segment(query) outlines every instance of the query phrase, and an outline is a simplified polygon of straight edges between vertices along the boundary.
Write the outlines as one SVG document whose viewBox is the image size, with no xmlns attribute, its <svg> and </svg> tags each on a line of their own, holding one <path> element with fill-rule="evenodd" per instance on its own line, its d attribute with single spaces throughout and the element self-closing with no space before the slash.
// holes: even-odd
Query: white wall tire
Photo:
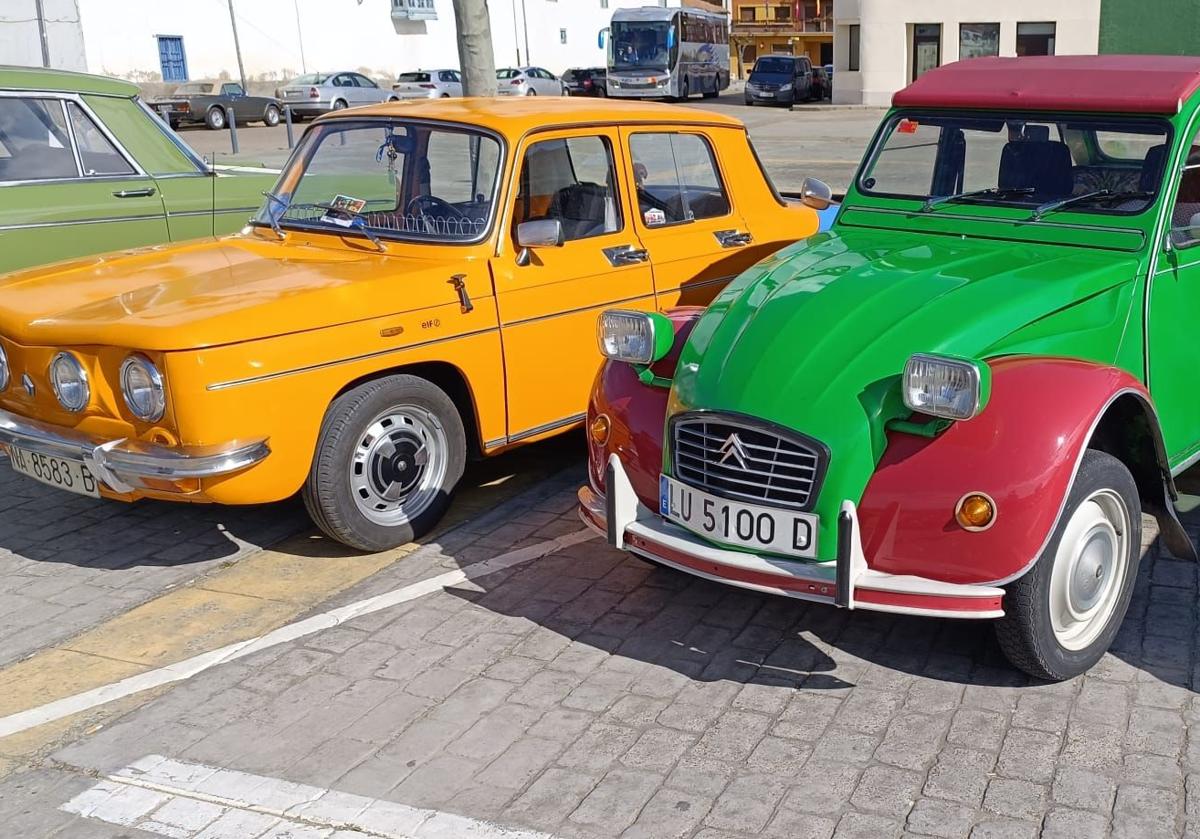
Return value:
<svg viewBox="0 0 1200 839">
<path fill-rule="evenodd" d="M 997 640 L 1012 664 L 1038 678 L 1056 681 L 1072 678 L 1090 669 L 1109 648 L 1125 616 L 1136 578 L 1141 550 L 1141 507 L 1136 485 L 1127 467 L 1112 455 L 1096 450 L 1087 450 L 1051 540 L 1032 569 L 1008 586 L 1004 601 L 1005 617 L 996 622 Z"/>
</svg>

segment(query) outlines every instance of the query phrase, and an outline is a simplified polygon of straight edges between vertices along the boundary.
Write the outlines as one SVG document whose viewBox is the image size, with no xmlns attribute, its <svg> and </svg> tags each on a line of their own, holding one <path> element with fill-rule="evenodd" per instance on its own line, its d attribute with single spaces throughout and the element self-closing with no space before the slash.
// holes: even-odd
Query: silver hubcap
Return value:
<svg viewBox="0 0 1200 839">
<path fill-rule="evenodd" d="M 435 415 L 418 406 L 398 406 L 383 413 L 370 423 L 355 447 L 350 468 L 350 486 L 358 508 L 367 519 L 382 526 L 396 526 L 409 522 L 427 509 L 440 492 L 447 470 L 447 434 Z"/>
<path fill-rule="evenodd" d="M 1123 499 L 1115 492 L 1105 489 L 1093 493 L 1072 514 L 1056 552 L 1049 590 L 1050 618 L 1057 640 L 1065 649 L 1080 650 L 1090 645 L 1109 623 L 1117 604 L 1128 565 L 1130 524 L 1129 513 Z"/>
</svg>

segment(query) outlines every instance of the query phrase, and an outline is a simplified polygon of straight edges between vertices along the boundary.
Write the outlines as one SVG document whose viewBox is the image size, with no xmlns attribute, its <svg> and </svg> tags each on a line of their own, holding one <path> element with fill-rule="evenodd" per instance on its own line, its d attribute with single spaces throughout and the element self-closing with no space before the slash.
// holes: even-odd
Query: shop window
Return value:
<svg viewBox="0 0 1200 839">
<path fill-rule="evenodd" d="M 997 56 L 999 53 L 1000 23 L 962 23 L 960 27 L 960 37 L 959 58 L 964 59 L 987 56 Z"/>
<path fill-rule="evenodd" d="M 860 68 L 860 25 L 855 24 L 848 27 L 848 58 L 847 69 L 850 71 L 858 71 Z"/>
<path fill-rule="evenodd" d="M 912 28 L 912 77 L 914 81 L 924 73 L 940 65 L 941 24 L 914 24 Z"/>
<path fill-rule="evenodd" d="M 1017 23 L 1016 36 L 1016 54 L 1020 56 L 1055 55 L 1056 26 L 1054 22 Z"/>
</svg>

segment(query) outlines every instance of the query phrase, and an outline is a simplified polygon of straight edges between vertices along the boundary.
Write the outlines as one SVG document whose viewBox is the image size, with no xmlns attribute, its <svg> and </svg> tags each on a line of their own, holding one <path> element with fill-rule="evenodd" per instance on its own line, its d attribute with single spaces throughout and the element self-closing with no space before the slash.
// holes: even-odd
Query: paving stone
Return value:
<svg viewBox="0 0 1200 839">
<path fill-rule="evenodd" d="M 1026 819 L 1040 818 L 1045 810 L 1047 794 L 1046 786 L 1026 781 L 998 778 L 994 778 L 989 782 L 983 804 L 985 808 L 1000 815 Z"/>
<path fill-rule="evenodd" d="M 706 824 L 712 827 L 758 833 L 764 828 L 775 811 L 787 788 L 786 782 L 773 776 L 741 775 L 734 778 L 716 800 L 705 820 Z"/>
<path fill-rule="evenodd" d="M 505 822 L 531 825 L 544 830 L 552 829 L 565 819 L 595 787 L 600 780 L 596 776 L 557 767 L 552 767 L 545 772 L 520 796 L 504 811 Z"/>
<path fill-rule="evenodd" d="M 962 805 L 930 798 L 923 798 L 917 801 L 907 816 L 906 830 L 914 834 L 956 839 L 967 835 L 976 818 L 976 810 Z"/>
<path fill-rule="evenodd" d="M 1043 783 L 1049 782 L 1054 776 L 1056 761 L 1060 746 L 1060 740 L 1057 734 L 1051 732 L 1017 728 L 1012 728 L 1007 733 L 997 763 L 997 771 L 1001 776 Z"/>
<path fill-rule="evenodd" d="M 994 755 L 955 747 L 944 750 L 930 772 L 923 793 L 932 797 L 946 799 L 977 807 L 981 805 L 995 761 Z"/>
<path fill-rule="evenodd" d="M 961 708 L 955 713 L 946 741 L 957 745 L 984 750 L 998 751 L 1002 745 L 1008 722 L 1008 714 L 994 711 L 974 708 Z"/>
<path fill-rule="evenodd" d="M 667 771 L 675 764 L 695 741 L 697 736 L 684 732 L 679 732 L 672 729 L 653 727 L 642 732 L 636 741 L 625 753 L 621 759 L 623 763 L 631 767 L 650 770 Z"/>
<path fill-rule="evenodd" d="M 1184 722 L 1179 713 L 1170 710 L 1150 708 L 1138 708 L 1131 715 L 1125 739 L 1125 748 L 1131 751 L 1174 757 L 1178 756 L 1183 748 L 1185 731 Z"/>
<path fill-rule="evenodd" d="M 834 833 L 834 839 L 882 839 L 899 836 L 903 829 L 902 823 L 879 816 L 852 812 L 848 812 L 839 821 Z"/>
<path fill-rule="evenodd" d="M 663 779 L 661 775 L 632 769 L 617 769 L 607 774 L 587 796 L 570 816 L 571 821 L 602 828 L 616 834 L 633 824 L 644 806 L 659 788 Z"/>
<path fill-rule="evenodd" d="M 976 824 L 971 830 L 970 839 L 1033 839 L 1038 835 L 1039 825 L 1034 822 L 1022 821 L 1011 819 L 990 819 Z"/>
<path fill-rule="evenodd" d="M 892 720 L 874 754 L 875 759 L 896 766 L 912 769 L 927 769 L 933 762 L 941 747 L 947 720 L 945 716 L 933 716 L 921 713 L 901 713 Z"/>
<path fill-rule="evenodd" d="M 822 763 L 810 760 L 796 777 L 794 785 L 785 798 L 785 804 L 791 809 L 814 814 L 835 814 L 840 811 L 856 787 L 861 770 L 848 764 Z"/>
<path fill-rule="evenodd" d="M 638 732 L 634 729 L 602 722 L 597 722 L 588 728 L 559 758 L 558 763 L 563 766 L 592 771 L 604 770 L 625 752 L 637 740 Z"/>
<path fill-rule="evenodd" d="M 917 797 L 923 781 L 923 774 L 893 767 L 871 766 L 864 771 L 850 800 L 851 804 L 859 810 L 878 813 L 894 817 L 904 816 L 912 806 Z"/>
<path fill-rule="evenodd" d="M 1048 813 L 1043 822 L 1041 839 L 1093 839 L 1106 833 L 1108 826 L 1108 818 L 1098 813 L 1057 808 Z"/>
<path fill-rule="evenodd" d="M 810 756 L 812 749 L 808 744 L 790 739 L 768 735 L 761 740 L 746 761 L 747 766 L 755 771 L 772 773 L 780 775 L 795 775 Z"/>
<path fill-rule="evenodd" d="M 1069 766 L 1062 766 L 1057 770 L 1051 790 L 1053 801 L 1066 807 L 1108 813 L 1112 808 L 1116 786 L 1113 781 L 1101 774 L 1087 770 Z"/>
</svg>

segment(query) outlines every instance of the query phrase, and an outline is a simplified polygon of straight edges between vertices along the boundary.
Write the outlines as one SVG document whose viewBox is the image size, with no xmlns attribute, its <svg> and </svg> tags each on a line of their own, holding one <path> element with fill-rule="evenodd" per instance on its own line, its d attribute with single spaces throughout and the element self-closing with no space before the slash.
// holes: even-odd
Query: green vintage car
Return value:
<svg viewBox="0 0 1200 839">
<path fill-rule="evenodd" d="M 1200 340 L 1200 57 L 1062 56 L 971 59 L 931 71 L 894 97 L 831 230 L 778 252 L 735 279 L 707 309 L 658 313 L 606 312 L 599 325 L 605 364 L 595 384 L 589 414 L 589 484 L 579 491 L 581 516 L 615 546 L 707 579 L 852 609 L 994 621 L 1000 646 L 1013 663 L 1036 677 L 1064 680 L 1088 669 L 1109 648 L 1125 616 L 1142 556 L 1142 512 L 1156 516 L 1163 550 L 1194 561 L 1195 550 L 1174 512 L 1175 476 L 1200 459 Z"/>
<path fill-rule="evenodd" d="M 261 192 L 270 188 L 279 173 L 247 167 L 221 170 L 210 167 L 138 99 L 138 87 L 125 81 L 64 71 L 0 66 L 0 272 L 106 251 L 230 233 L 241 228 L 261 202 Z"/>
</svg>

